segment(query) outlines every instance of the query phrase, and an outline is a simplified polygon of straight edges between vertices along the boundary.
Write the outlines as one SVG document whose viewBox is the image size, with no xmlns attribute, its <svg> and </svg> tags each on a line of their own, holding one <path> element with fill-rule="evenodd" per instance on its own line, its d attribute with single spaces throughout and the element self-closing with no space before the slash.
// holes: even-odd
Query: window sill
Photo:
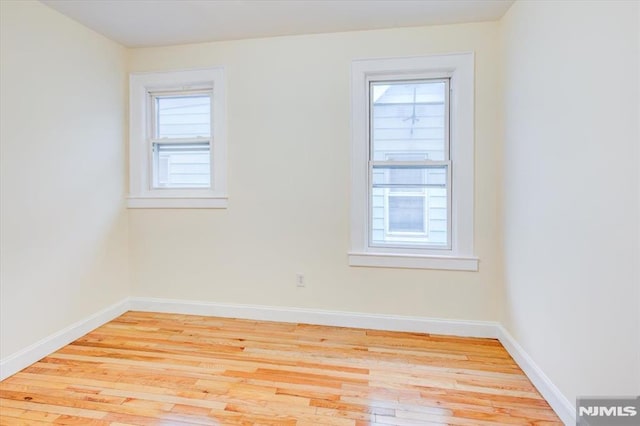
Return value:
<svg viewBox="0 0 640 426">
<path fill-rule="evenodd" d="M 169 209 L 222 209 L 227 208 L 228 202 L 228 197 L 184 197 L 127 197 L 127 208 L 134 209 L 160 209 L 164 208 Z"/>
<path fill-rule="evenodd" d="M 349 266 L 366 267 L 401 268 L 420 269 L 450 270 L 467 271 L 478 271 L 478 258 L 472 257 L 462 257 L 427 255 L 414 255 L 381 253 L 349 252 Z"/>
</svg>

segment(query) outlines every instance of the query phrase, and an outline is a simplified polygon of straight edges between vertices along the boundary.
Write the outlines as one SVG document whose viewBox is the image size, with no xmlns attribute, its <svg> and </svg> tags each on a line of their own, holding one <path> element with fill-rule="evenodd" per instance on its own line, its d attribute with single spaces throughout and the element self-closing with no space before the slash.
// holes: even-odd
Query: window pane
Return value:
<svg viewBox="0 0 640 426">
<path fill-rule="evenodd" d="M 156 97 L 157 126 L 156 133 L 156 138 L 183 138 L 210 137 L 211 129 L 211 100 L 209 95 L 192 95 L 190 96 L 178 96 Z"/>
<path fill-rule="evenodd" d="M 210 148 L 209 143 L 187 144 L 174 144 L 156 143 L 154 146 L 154 153 L 155 187 L 162 188 L 206 188 L 210 187 Z"/>
<path fill-rule="evenodd" d="M 427 80 L 415 82 L 371 82 L 371 126 L 372 161 L 382 161 L 398 152 L 421 154 L 425 159 L 434 160 L 446 160 L 445 150 L 446 124 L 446 84 L 442 81 L 431 81 Z"/>
<path fill-rule="evenodd" d="M 419 193 L 400 190 L 408 188 L 398 188 L 398 192 L 393 193 L 383 188 L 374 188 L 372 192 L 371 207 L 371 242 L 375 245 L 413 245 L 441 247 L 447 246 L 448 240 L 447 236 L 448 228 L 447 223 L 448 196 L 446 188 L 425 188 Z"/>
<path fill-rule="evenodd" d="M 421 195 L 411 196 L 406 196 L 389 194 L 388 199 L 388 233 L 402 232 L 425 233 L 425 197 Z"/>
<path fill-rule="evenodd" d="M 426 245 L 440 247 L 447 245 L 448 216 L 447 166 L 374 166 L 372 173 L 371 205 L 371 240 L 373 244 L 384 245 Z"/>
<path fill-rule="evenodd" d="M 373 169 L 372 178 L 373 188 L 396 188 L 401 187 L 405 189 L 414 187 L 419 189 L 427 187 L 442 188 L 446 188 L 447 178 L 447 166 L 415 166 L 395 165 L 375 166 L 374 164 Z"/>
</svg>

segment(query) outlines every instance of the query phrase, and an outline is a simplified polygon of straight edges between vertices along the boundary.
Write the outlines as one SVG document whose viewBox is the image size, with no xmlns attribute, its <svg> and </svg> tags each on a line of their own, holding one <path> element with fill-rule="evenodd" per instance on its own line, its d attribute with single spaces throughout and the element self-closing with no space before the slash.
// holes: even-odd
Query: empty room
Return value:
<svg viewBox="0 0 640 426">
<path fill-rule="evenodd" d="M 83 0 L 0 0 L 0 425 L 478 425 L 639 425 L 640 415 L 640 2 L 633 0 Z"/>
</svg>

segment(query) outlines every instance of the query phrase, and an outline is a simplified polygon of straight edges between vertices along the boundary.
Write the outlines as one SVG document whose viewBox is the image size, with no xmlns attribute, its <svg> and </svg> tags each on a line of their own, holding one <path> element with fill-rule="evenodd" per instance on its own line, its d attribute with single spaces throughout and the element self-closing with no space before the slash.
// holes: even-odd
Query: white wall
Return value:
<svg viewBox="0 0 640 426">
<path fill-rule="evenodd" d="M 0 357 L 5 357 L 104 308 L 128 295 L 127 213 L 124 207 L 125 185 L 125 160 L 126 50 L 38 2 L 1 1 L 0 146 L 1 217 L 0 248 L 2 254 L 0 269 Z"/>
<path fill-rule="evenodd" d="M 473 24 L 260 39 L 131 50 L 131 71 L 152 71 L 224 65 L 228 81 L 229 185 L 229 209 L 223 210 L 130 210 L 130 242 L 133 294 L 142 296 L 366 312 L 484 320 L 497 319 L 499 299 L 497 282 L 500 276 L 497 247 L 496 158 L 499 151 L 497 110 L 500 100 L 497 75 L 499 46 L 497 23 Z M 350 63 L 355 58 L 419 55 L 463 51 L 476 51 L 476 251 L 480 258 L 480 272 L 459 272 L 348 267 L 349 228 Z M 295 286 L 295 273 L 306 275 L 307 288 L 300 289 Z"/>
<path fill-rule="evenodd" d="M 505 122 L 504 159 L 504 251 L 506 302 L 504 320 L 511 333 L 571 402 L 579 395 L 599 395 L 638 394 L 640 390 L 639 265 L 639 107 L 639 49 L 638 2 L 553 2 L 517 1 L 503 18 Z"/>
</svg>

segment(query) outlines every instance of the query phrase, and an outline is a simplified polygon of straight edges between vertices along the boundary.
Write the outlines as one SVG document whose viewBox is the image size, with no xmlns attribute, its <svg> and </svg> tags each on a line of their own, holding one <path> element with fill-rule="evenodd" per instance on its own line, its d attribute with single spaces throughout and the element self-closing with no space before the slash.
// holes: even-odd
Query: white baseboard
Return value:
<svg viewBox="0 0 640 426">
<path fill-rule="evenodd" d="M 567 425 L 576 425 L 576 412 L 575 407 L 560 391 L 549 378 L 502 325 L 498 325 L 498 339 L 518 365 L 553 409 L 563 422 Z"/>
<path fill-rule="evenodd" d="M 416 332 L 467 337 L 497 338 L 566 425 L 575 425 L 575 407 L 571 404 L 504 327 L 497 322 L 436 319 L 418 317 L 333 311 L 297 308 L 248 305 L 134 297 L 130 299 L 130 309 L 138 311 L 187 314 L 270 321 L 305 323 L 323 325 L 363 328 L 380 330 Z"/>
<path fill-rule="evenodd" d="M 0 361 L 0 381 L 8 377 L 126 312 L 127 310 L 212 316 L 270 321 L 304 323 L 321 325 L 364 328 L 379 330 L 415 332 L 466 337 L 497 338 L 566 425 L 575 425 L 575 407 L 571 404 L 504 327 L 497 322 L 485 321 L 437 319 L 420 317 L 321 310 L 300 308 L 264 306 L 136 297 L 132 297 L 115 304 L 48 337 Z"/>
<path fill-rule="evenodd" d="M 129 299 L 125 299 L 102 310 L 59 331 L 5 358 L 0 361 L 0 380 L 3 380 L 45 357 L 102 325 L 125 313 L 128 309 L 129 303 Z"/>
<path fill-rule="evenodd" d="M 485 321 L 433 319 L 429 318 L 380 314 L 374 314 L 299 308 L 233 304 L 134 297 L 130 299 L 130 309 L 136 311 L 188 314 L 269 321 L 304 323 L 322 325 L 373 329 L 378 330 L 416 332 L 468 337 L 497 338 L 498 323 Z"/>
</svg>

